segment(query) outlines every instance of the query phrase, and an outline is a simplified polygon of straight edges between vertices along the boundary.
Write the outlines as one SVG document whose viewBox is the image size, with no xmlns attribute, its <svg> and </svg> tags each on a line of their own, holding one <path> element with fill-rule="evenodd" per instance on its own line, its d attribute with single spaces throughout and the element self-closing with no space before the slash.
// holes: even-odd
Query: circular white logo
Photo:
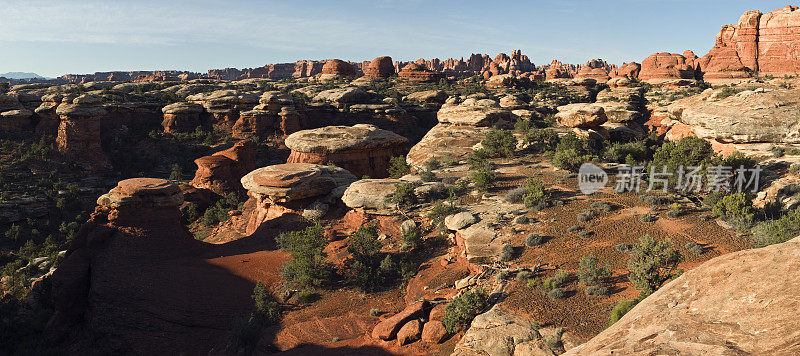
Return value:
<svg viewBox="0 0 800 356">
<path fill-rule="evenodd" d="M 581 192 L 586 195 L 590 195 L 604 188 L 608 182 L 608 176 L 604 170 L 597 166 L 591 163 L 585 163 L 580 166 L 578 177 L 578 186 Z"/>
</svg>

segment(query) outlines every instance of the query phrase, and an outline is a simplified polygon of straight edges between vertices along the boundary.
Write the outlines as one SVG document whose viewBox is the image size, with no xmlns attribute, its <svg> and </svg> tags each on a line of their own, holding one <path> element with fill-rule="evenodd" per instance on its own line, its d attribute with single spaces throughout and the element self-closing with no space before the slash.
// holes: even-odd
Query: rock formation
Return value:
<svg viewBox="0 0 800 356">
<path fill-rule="evenodd" d="M 349 63 L 338 59 L 334 59 L 327 62 L 323 65 L 321 70 L 322 78 L 326 79 L 330 79 L 344 77 L 352 77 L 356 76 L 356 70 L 354 66 Z"/>
<path fill-rule="evenodd" d="M 394 64 L 391 57 L 385 56 L 376 58 L 370 62 L 364 70 L 365 76 L 372 77 L 388 77 L 394 75 L 395 71 Z"/>
<path fill-rule="evenodd" d="M 724 25 L 716 38 L 716 43 L 709 53 L 700 60 L 700 66 L 704 74 L 704 79 L 735 79 L 748 78 L 755 72 L 765 75 L 781 76 L 786 74 L 791 75 L 800 73 L 800 53 L 797 47 L 800 42 L 800 36 L 795 32 L 800 23 L 800 12 L 796 6 L 787 5 L 786 7 L 764 14 L 759 11 L 748 11 L 743 14 L 736 25 Z"/>
<path fill-rule="evenodd" d="M 35 129 L 37 134 L 38 135 L 57 136 L 59 124 L 59 117 L 56 113 L 56 109 L 60 103 L 63 97 L 61 94 L 56 93 L 52 94 L 48 94 L 41 97 L 41 105 L 34 110 L 35 114 L 40 118 Z"/>
<path fill-rule="evenodd" d="M 401 156 L 405 151 L 407 139 L 390 131 L 379 129 L 373 125 L 365 124 L 359 124 L 350 127 L 344 126 L 329 126 L 317 129 L 299 131 L 288 136 L 285 140 L 286 146 L 292 150 L 286 163 L 301 163 L 332 164 L 346 169 L 358 177 L 368 176 L 375 178 L 384 178 L 388 176 L 389 161 L 392 157 Z"/>
<path fill-rule="evenodd" d="M 287 135 L 300 129 L 301 123 L 301 118 L 294 108 L 295 104 L 294 100 L 292 96 L 278 91 L 268 91 L 261 95 L 259 99 L 259 105 L 255 106 L 252 110 L 240 112 L 240 116 L 232 128 L 232 135 L 239 139 L 252 138 L 263 139 L 273 134 L 278 131 L 282 131 L 283 135 Z"/>
<path fill-rule="evenodd" d="M 101 146 L 100 131 L 100 122 L 106 112 L 101 103 L 100 97 L 88 94 L 75 97 L 65 97 L 56 109 L 56 114 L 59 115 L 60 121 L 56 141 L 58 149 L 65 157 L 73 161 L 86 165 L 92 170 L 97 170 L 105 168 L 107 162 Z"/>
<path fill-rule="evenodd" d="M 422 65 L 415 63 L 408 63 L 398 74 L 398 76 L 412 82 L 433 82 L 438 80 L 443 77 L 440 72 L 433 72 L 426 68 Z"/>
<path fill-rule="evenodd" d="M 796 297 L 800 292 L 800 280 L 796 274 L 786 272 L 800 268 L 800 237 L 791 241 L 763 248 L 735 252 L 711 259 L 698 267 L 687 271 L 640 302 L 620 320 L 586 343 L 568 351 L 566 355 L 627 354 L 653 354 L 669 350 L 677 354 L 800 354 L 800 345 L 793 341 L 800 338 L 797 319 L 792 311 L 798 308 Z"/>
<path fill-rule="evenodd" d="M 224 196 L 229 193 L 235 193 L 242 197 L 246 196 L 246 192 L 242 186 L 240 180 L 246 174 L 255 169 L 255 146 L 252 141 L 246 140 L 237 142 L 233 147 L 228 149 L 214 153 L 214 154 L 196 159 L 195 162 L 198 168 L 193 179 L 190 184 L 196 188 L 207 189 L 219 195 Z"/>
<path fill-rule="evenodd" d="M 230 130 L 238 119 L 241 111 L 251 110 L 259 100 L 257 93 L 241 92 L 237 90 L 218 90 L 210 93 L 201 93 L 189 96 L 185 99 L 189 102 L 202 105 L 212 117 L 212 124 L 228 130 Z"/>
<path fill-rule="evenodd" d="M 721 90 L 709 90 L 701 94 L 676 101 L 668 107 L 669 117 L 691 127 L 691 132 L 696 136 L 728 143 L 755 143 L 759 142 L 780 143 L 800 143 L 800 124 L 797 119 L 800 115 L 800 92 L 791 89 L 746 91 L 721 99 L 717 98 Z"/>
<path fill-rule="evenodd" d="M 304 209 L 314 204 L 327 211 L 328 205 L 340 197 L 346 187 L 357 179 L 353 175 L 343 168 L 306 163 L 288 163 L 260 168 L 249 173 L 241 179 L 242 186 L 248 191 L 248 195 L 255 205 L 255 209 L 250 215 L 246 230 L 248 235 L 254 233 L 266 222 L 286 214 L 302 215 Z"/>
<path fill-rule="evenodd" d="M 166 106 L 162 108 L 163 116 L 162 126 L 167 134 L 168 133 L 193 132 L 198 126 L 202 126 L 204 122 L 204 109 L 202 105 L 186 102 L 178 102 Z"/>
<path fill-rule="evenodd" d="M 638 79 L 645 81 L 663 82 L 664 81 L 679 79 L 694 79 L 696 75 L 694 68 L 683 55 L 668 53 L 655 53 L 642 61 L 641 68 Z"/>
<path fill-rule="evenodd" d="M 98 199 L 98 206 L 87 223 L 81 228 L 52 278 L 53 295 L 55 312 L 47 326 L 46 334 L 48 342 L 61 343 L 65 349 L 76 353 L 99 352 L 110 354 L 146 354 L 179 353 L 207 354 L 211 349 L 225 345 L 228 330 L 236 318 L 252 311 L 252 283 L 213 263 L 211 259 L 232 254 L 234 250 L 220 251 L 195 239 L 182 223 L 179 208 L 184 199 L 178 186 L 162 179 L 134 178 L 119 182 L 117 186 Z"/>
</svg>

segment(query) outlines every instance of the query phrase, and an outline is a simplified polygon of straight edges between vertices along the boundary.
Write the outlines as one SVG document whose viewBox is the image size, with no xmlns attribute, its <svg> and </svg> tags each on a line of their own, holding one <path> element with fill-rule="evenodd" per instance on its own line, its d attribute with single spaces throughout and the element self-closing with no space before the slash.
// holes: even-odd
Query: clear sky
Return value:
<svg viewBox="0 0 800 356">
<path fill-rule="evenodd" d="M 77 1 L 71 0 L 0 0 L 0 73 L 13 71 L 32 72 L 52 77 L 67 73 L 92 73 L 96 71 L 177 69 L 204 72 L 212 68 L 255 67 L 270 63 L 293 62 L 297 60 L 338 58 L 358 61 L 388 54 L 396 60 L 465 57 L 472 53 L 486 53 L 493 57 L 498 53 L 520 48 L 537 65 L 556 59 L 571 63 L 582 63 L 593 58 L 602 58 L 612 63 L 641 60 L 653 52 L 680 52 L 689 48 L 701 57 L 709 50 L 722 25 L 736 23 L 743 12 L 749 10 L 770 11 L 799 1 L 746 0 L 508 0 L 504 1 L 386 0 L 296 0 L 292 1 L 196 0 Z"/>
</svg>

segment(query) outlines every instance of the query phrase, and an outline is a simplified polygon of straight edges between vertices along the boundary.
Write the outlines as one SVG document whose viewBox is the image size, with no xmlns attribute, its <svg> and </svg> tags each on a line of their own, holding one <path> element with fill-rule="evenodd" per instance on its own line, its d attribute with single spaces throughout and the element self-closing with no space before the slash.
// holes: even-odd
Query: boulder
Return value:
<svg viewBox="0 0 800 356">
<path fill-rule="evenodd" d="M 432 320 L 424 324 L 423 329 L 421 335 L 421 340 L 426 342 L 435 343 L 440 343 L 445 340 L 448 335 L 447 331 L 442 322 L 437 320 Z"/>
<path fill-rule="evenodd" d="M 358 124 L 353 126 L 329 126 L 317 129 L 298 131 L 288 136 L 285 140 L 285 144 L 292 151 L 286 163 L 302 163 L 333 164 L 346 169 L 358 177 L 368 176 L 375 178 L 387 178 L 391 158 L 403 155 L 408 139 L 389 131 L 380 129 L 372 125 L 366 124 Z"/>
<path fill-rule="evenodd" d="M 459 213 L 447 216 L 444 221 L 446 227 L 450 230 L 455 230 L 453 231 L 461 230 L 473 224 L 479 219 L 469 212 L 461 212 Z"/>
<path fill-rule="evenodd" d="M 345 191 L 342 200 L 347 207 L 372 214 L 381 215 L 393 215 L 398 213 L 396 204 L 387 201 L 395 191 L 395 185 L 396 185 L 404 182 L 398 179 L 362 179 L 351 184 Z"/>
<path fill-rule="evenodd" d="M 556 117 L 560 125 L 572 128 L 591 128 L 599 126 L 607 121 L 607 117 L 604 108 L 600 105 L 584 103 L 577 103 L 558 107 L 558 111 Z"/>
<path fill-rule="evenodd" d="M 702 354 L 740 354 L 787 355 L 800 353 L 800 345 L 791 341 L 800 339 L 798 320 L 790 310 L 797 310 L 799 306 L 796 296 L 800 294 L 800 275 L 785 272 L 800 269 L 800 237 L 785 243 L 727 254 L 709 260 L 668 283 L 640 302 L 620 320 L 584 344 L 568 351 L 566 355 L 629 354 L 654 354 L 668 350 L 677 354 L 697 355 Z"/>
<path fill-rule="evenodd" d="M 485 355 L 508 356 L 523 355 L 514 351 L 518 345 L 528 342 L 538 340 L 540 336 L 529 320 L 521 316 L 511 313 L 497 304 L 488 311 L 475 317 L 469 328 L 456 346 L 451 356 L 472 356 Z"/>
<path fill-rule="evenodd" d="M 385 319 L 376 325 L 371 334 L 374 339 L 391 340 L 396 337 L 400 328 L 410 321 L 424 316 L 425 311 L 428 307 L 429 303 L 424 300 L 409 305 L 402 311 L 392 316 Z"/>
<path fill-rule="evenodd" d="M 414 319 L 404 324 L 397 333 L 397 342 L 398 346 L 402 346 L 407 344 L 412 343 L 420 339 L 422 333 L 423 323 L 419 319 Z"/>
</svg>

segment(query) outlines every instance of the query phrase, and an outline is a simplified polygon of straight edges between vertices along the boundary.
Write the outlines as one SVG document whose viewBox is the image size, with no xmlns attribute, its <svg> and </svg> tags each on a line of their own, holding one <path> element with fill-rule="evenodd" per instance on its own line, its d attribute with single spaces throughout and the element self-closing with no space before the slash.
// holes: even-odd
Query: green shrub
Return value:
<svg viewBox="0 0 800 356">
<path fill-rule="evenodd" d="M 423 182 L 432 182 L 437 181 L 437 178 L 435 173 L 434 173 L 430 170 L 425 169 L 420 172 L 420 177 Z"/>
<path fill-rule="evenodd" d="M 530 149 L 534 152 L 542 152 L 553 151 L 554 147 L 558 144 L 559 138 L 557 133 L 551 129 L 534 129 L 529 131 L 525 138 L 526 143 L 530 144 Z"/>
<path fill-rule="evenodd" d="M 582 164 L 593 159 L 593 156 L 589 155 L 582 155 L 577 151 L 573 149 L 568 149 L 566 150 L 557 150 L 554 154 L 552 160 L 553 163 L 556 167 L 573 172 L 577 172 Z"/>
<path fill-rule="evenodd" d="M 647 169 L 647 172 L 654 168 L 655 172 L 662 172 L 665 166 L 667 172 L 677 172 L 679 167 L 683 166 L 686 171 L 691 166 L 709 167 L 717 156 L 713 150 L 710 143 L 704 139 L 691 136 L 683 138 L 677 142 L 667 141 L 654 152 L 653 159 Z M 678 174 L 674 174 L 667 179 L 670 186 L 674 186 L 678 178 Z M 700 172 L 705 172 L 702 168 Z"/>
<path fill-rule="evenodd" d="M 607 264 L 601 266 L 598 258 L 592 254 L 588 254 L 582 258 L 579 262 L 580 267 L 577 274 L 580 282 L 587 286 L 594 286 L 602 283 L 604 279 L 611 276 L 610 266 Z"/>
<path fill-rule="evenodd" d="M 544 238 L 538 234 L 534 233 L 530 233 L 526 238 L 525 244 L 531 247 L 540 245 L 544 242 Z"/>
<path fill-rule="evenodd" d="M 515 251 L 516 253 L 514 246 L 510 245 L 511 244 L 507 244 L 503 246 L 500 259 L 503 262 L 507 262 L 512 260 L 515 256 Z"/>
<path fill-rule="evenodd" d="M 524 188 L 523 201 L 526 207 L 532 207 L 548 203 L 551 197 L 551 195 L 548 189 L 544 187 L 544 185 L 540 179 L 536 178 L 527 178 L 524 184 Z"/>
<path fill-rule="evenodd" d="M 226 347 L 227 353 L 234 354 L 244 353 L 249 354 L 253 352 L 261 336 L 263 328 L 275 324 L 279 322 L 282 309 L 281 305 L 261 282 L 257 282 L 252 295 L 256 308 L 255 312 L 246 317 L 235 319 Z"/>
<path fill-rule="evenodd" d="M 757 246 L 761 247 L 784 242 L 800 235 L 800 208 L 796 208 L 777 219 L 757 223 L 751 230 L 752 236 L 752 242 Z"/>
<path fill-rule="evenodd" d="M 543 286 L 546 290 L 550 290 L 554 288 L 562 287 L 568 283 L 574 280 L 575 278 L 574 274 L 564 271 L 558 271 L 551 277 L 545 279 Z"/>
<path fill-rule="evenodd" d="M 595 214 L 594 210 L 586 209 L 577 215 L 577 220 L 580 222 L 586 222 L 594 218 Z"/>
<path fill-rule="evenodd" d="M 417 247 L 422 244 L 422 234 L 420 229 L 418 226 L 414 226 L 414 228 L 404 230 L 401 232 L 403 244 L 403 249 L 412 249 Z"/>
<path fill-rule="evenodd" d="M 415 193 L 415 187 L 413 183 L 407 182 L 401 183 L 395 184 L 395 189 L 394 193 L 390 196 L 390 202 L 397 204 L 399 208 L 405 208 L 410 207 L 415 205 L 419 202 Z"/>
<path fill-rule="evenodd" d="M 485 192 L 495 187 L 496 175 L 489 166 L 484 166 L 477 169 L 471 173 L 471 178 L 474 183 L 476 189 L 482 192 Z"/>
<path fill-rule="evenodd" d="M 399 178 L 411 172 L 411 167 L 407 164 L 405 156 L 398 156 L 390 158 L 390 165 L 387 171 L 391 178 Z"/>
<path fill-rule="evenodd" d="M 565 289 L 558 287 L 560 288 L 554 288 L 547 292 L 547 296 L 552 299 L 563 299 L 566 297 L 566 293 Z"/>
<path fill-rule="evenodd" d="M 614 307 L 611 313 L 610 318 L 610 324 L 612 325 L 618 321 L 637 304 L 637 301 L 631 300 L 622 300 Z"/>
<path fill-rule="evenodd" d="M 445 314 L 441 321 L 449 333 L 455 333 L 464 328 L 468 327 L 471 322 L 476 316 L 484 311 L 489 305 L 488 300 L 488 296 L 485 290 L 479 288 L 463 293 L 456 297 L 449 303 L 445 309 Z"/>
<path fill-rule="evenodd" d="M 230 193 L 216 202 L 214 206 L 209 207 L 204 213 L 201 223 L 206 226 L 213 226 L 228 220 L 230 218 L 229 211 L 234 210 L 241 209 L 244 202 L 240 201 L 238 196 L 234 193 Z"/>
<path fill-rule="evenodd" d="M 292 284 L 304 287 L 320 286 L 327 282 L 330 277 L 329 268 L 327 264 L 324 260 L 326 256 L 324 249 L 328 242 L 324 235 L 324 231 L 320 223 L 300 231 L 286 232 L 280 235 L 276 239 L 280 247 L 290 254 L 291 260 L 283 266 L 283 277 Z"/>
<path fill-rule="evenodd" d="M 438 169 L 442 167 L 442 163 L 436 158 L 434 157 L 425 162 L 425 169 L 429 171 L 437 170 Z"/>
<path fill-rule="evenodd" d="M 488 155 L 493 158 L 500 157 L 513 158 L 517 144 L 517 140 L 511 131 L 503 129 L 498 129 L 492 128 L 487 132 L 485 137 L 481 144 L 482 148 L 485 149 Z"/>
<path fill-rule="evenodd" d="M 171 168 L 171 172 L 169 178 L 170 180 L 179 181 L 183 179 L 183 174 L 181 166 L 178 164 L 173 164 Z"/>
<path fill-rule="evenodd" d="M 587 295 L 591 295 L 596 296 L 605 295 L 609 294 L 610 290 L 607 286 L 600 286 L 596 285 L 594 286 L 590 286 L 585 289 L 584 292 Z"/>
<path fill-rule="evenodd" d="M 385 258 L 381 251 L 382 245 L 378 239 L 378 229 L 377 225 L 362 225 L 349 238 L 348 252 L 352 254 L 353 258 L 349 262 L 349 271 L 350 278 L 353 283 L 364 291 L 369 292 L 377 290 L 386 284 L 392 271 L 383 269 L 391 267 L 391 261 L 384 262 Z M 389 266 L 381 266 L 385 264 L 389 264 Z"/>
<path fill-rule="evenodd" d="M 684 247 L 693 253 L 699 255 L 703 254 L 704 250 L 703 247 L 694 242 L 688 242 Z"/>
<path fill-rule="evenodd" d="M 480 169 L 486 167 L 490 167 L 490 163 L 487 161 L 490 157 L 486 150 L 483 148 L 479 148 L 481 149 L 473 150 L 466 162 L 470 165 L 471 169 L 475 170 Z"/>
<path fill-rule="evenodd" d="M 639 243 L 633 246 L 631 256 L 628 262 L 629 274 L 629 279 L 634 286 L 639 291 L 642 298 L 651 294 L 659 288 L 668 280 L 673 277 L 673 273 L 679 263 L 683 261 L 683 256 L 674 248 L 672 243 L 669 239 L 658 241 L 648 235 L 646 235 L 641 238 Z"/>
<path fill-rule="evenodd" d="M 745 193 L 735 193 L 733 194 L 725 195 L 713 205 L 712 213 L 717 216 L 729 221 L 733 222 L 741 226 L 749 226 L 752 222 L 754 218 L 754 211 L 752 207 L 752 203 Z"/>
<path fill-rule="evenodd" d="M 507 193 L 504 199 L 506 202 L 514 204 L 522 203 L 523 202 L 523 198 L 525 194 L 525 188 L 524 186 L 522 187 L 518 187 L 511 190 Z"/>
</svg>

